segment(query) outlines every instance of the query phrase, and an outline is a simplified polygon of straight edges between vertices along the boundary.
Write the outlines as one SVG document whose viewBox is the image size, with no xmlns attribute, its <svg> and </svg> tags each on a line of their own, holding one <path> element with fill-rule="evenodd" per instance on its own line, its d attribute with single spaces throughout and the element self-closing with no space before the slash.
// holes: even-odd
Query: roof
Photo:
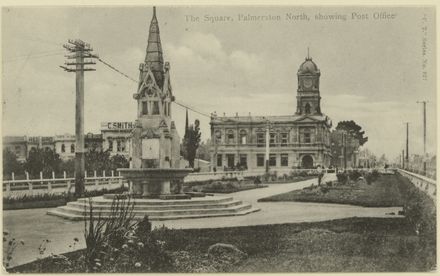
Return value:
<svg viewBox="0 0 440 276">
<path fill-rule="evenodd" d="M 320 74 L 320 71 L 315 63 L 313 62 L 311 57 L 307 57 L 303 63 L 301 64 L 299 69 L 298 72 L 299 75 L 308 74 L 313 74 L 311 75 Z"/>
<path fill-rule="evenodd" d="M 8 143 L 23 143 L 27 141 L 26 136 L 4 136 L 3 139 L 3 144 Z"/>
<path fill-rule="evenodd" d="M 211 117 L 211 123 L 217 124 L 226 123 L 234 123 L 232 122 L 241 123 L 267 123 L 268 121 L 271 123 L 284 123 L 293 122 L 297 123 L 304 122 L 322 122 L 330 119 L 324 114 L 319 115 L 298 115 L 264 116 L 237 116 L 225 117 L 215 116 Z"/>
<path fill-rule="evenodd" d="M 156 9 L 157 8 L 153 7 L 153 16 L 151 21 L 149 30 L 148 43 L 146 51 L 145 63 L 149 66 L 155 77 L 155 80 L 158 86 L 162 89 L 164 78 L 164 65 L 162 49 L 161 44 L 159 26 L 158 21 L 156 17 Z"/>
</svg>

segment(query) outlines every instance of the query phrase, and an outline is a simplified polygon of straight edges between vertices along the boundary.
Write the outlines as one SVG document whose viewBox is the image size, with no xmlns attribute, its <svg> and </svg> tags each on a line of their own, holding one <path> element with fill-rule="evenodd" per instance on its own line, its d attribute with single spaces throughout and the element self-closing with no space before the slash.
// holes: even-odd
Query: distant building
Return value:
<svg viewBox="0 0 440 276">
<path fill-rule="evenodd" d="M 88 133 L 85 136 L 85 149 L 87 152 L 90 151 L 102 151 L 103 149 L 103 138 L 102 134 L 98 134 Z"/>
<path fill-rule="evenodd" d="M 243 116 L 221 117 L 214 114 L 211 118 L 211 145 L 210 149 L 211 159 L 211 170 L 221 171 L 240 168 L 255 171 L 265 171 L 265 163 L 266 128 L 269 128 L 269 144 L 270 148 L 269 163 L 270 169 L 276 171 L 288 171 L 294 168 L 313 168 L 319 165 L 328 167 L 331 161 L 330 140 L 330 130 L 332 123 L 328 116 L 321 112 L 320 103 L 321 99 L 319 87 L 320 71 L 311 58 L 307 57 L 298 70 L 297 108 L 295 114 L 284 116 Z"/>
<path fill-rule="evenodd" d="M 7 137 L 3 137 L 3 150 L 7 149 L 12 152 L 17 156 L 17 160 L 20 162 L 24 162 L 26 159 L 28 155 L 28 148 L 27 137 L 25 136 L 5 136 Z"/>
<path fill-rule="evenodd" d="M 62 160 L 74 159 L 75 155 L 76 145 L 75 140 L 75 136 L 70 134 L 65 134 L 63 135 L 56 135 L 52 137 L 44 136 L 45 137 L 39 136 L 30 137 L 24 136 L 7 136 L 3 137 L 3 149 L 7 148 L 11 151 L 16 154 L 18 161 L 23 162 L 28 158 L 30 152 L 33 148 L 38 149 L 50 149 L 59 155 Z M 85 149 L 88 151 L 94 149 L 98 151 L 102 150 L 102 134 L 95 134 L 89 133 L 85 135 Z"/>
<path fill-rule="evenodd" d="M 4 136 L 3 139 L 3 149 L 8 149 L 16 155 L 18 161 L 23 162 L 27 159 L 29 153 L 33 148 L 38 149 L 49 149 L 54 150 L 54 142 L 53 137 L 41 136 Z"/>
<path fill-rule="evenodd" d="M 75 156 L 75 135 L 65 134 L 63 135 L 57 135 L 54 137 L 55 151 L 60 157 L 63 160 L 73 159 Z"/>
<path fill-rule="evenodd" d="M 102 150 L 110 152 L 111 156 L 118 154 L 123 155 L 128 158 L 130 153 L 132 131 L 135 126 L 135 122 L 101 122 L 101 138 Z"/>
</svg>

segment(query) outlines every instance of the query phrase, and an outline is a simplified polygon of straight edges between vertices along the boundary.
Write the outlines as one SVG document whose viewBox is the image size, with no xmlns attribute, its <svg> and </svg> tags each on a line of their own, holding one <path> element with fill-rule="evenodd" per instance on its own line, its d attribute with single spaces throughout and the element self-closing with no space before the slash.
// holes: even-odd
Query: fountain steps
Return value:
<svg viewBox="0 0 440 276">
<path fill-rule="evenodd" d="M 228 197 L 213 196 L 208 198 L 198 198 L 190 200 L 160 200 L 134 199 L 134 206 L 133 213 L 136 219 L 141 219 L 146 215 L 153 221 L 162 220 L 179 219 L 212 217 L 244 215 L 260 210 L 252 207 L 250 204 Z M 48 214 L 72 220 L 81 220 L 88 219 L 87 215 L 89 207 L 88 199 L 80 199 L 76 202 L 71 202 L 64 206 L 49 210 Z M 99 216 L 103 218 L 109 217 L 112 203 L 112 200 L 106 199 L 102 197 L 93 198 L 94 214 L 95 219 Z"/>
<path fill-rule="evenodd" d="M 236 200 L 232 200 L 224 203 L 223 202 L 217 203 L 200 203 L 180 205 L 138 205 L 136 202 L 133 207 L 134 211 L 139 210 L 151 211 L 162 210 L 168 210 L 191 209 L 208 209 L 223 208 L 227 208 L 233 206 L 241 205 L 243 201 Z M 66 207 L 74 208 L 84 210 L 84 209 L 89 210 L 89 204 L 80 202 L 69 202 Z M 97 204 L 93 203 L 93 207 L 95 210 L 106 211 L 110 211 L 111 207 L 111 204 Z"/>
<path fill-rule="evenodd" d="M 206 204 L 215 204 L 228 202 L 233 200 L 233 197 L 215 196 L 209 196 L 201 198 L 199 197 L 190 199 L 172 200 L 150 199 L 134 199 L 136 206 L 153 206 L 164 205 L 168 206 L 175 205 L 183 205 Z M 113 199 L 113 195 L 103 195 L 105 196 L 91 198 L 94 206 L 99 205 L 106 205 L 111 204 Z M 88 198 L 81 198 L 76 201 L 79 202 L 88 204 Z"/>
</svg>

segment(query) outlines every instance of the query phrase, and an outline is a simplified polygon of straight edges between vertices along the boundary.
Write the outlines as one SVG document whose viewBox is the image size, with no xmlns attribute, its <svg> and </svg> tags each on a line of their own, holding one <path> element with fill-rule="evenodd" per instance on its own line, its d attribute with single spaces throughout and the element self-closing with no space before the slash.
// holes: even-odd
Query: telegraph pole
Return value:
<svg viewBox="0 0 440 276">
<path fill-rule="evenodd" d="M 402 150 L 402 155 L 401 153 L 402 159 L 402 169 L 405 169 L 405 150 Z"/>
<path fill-rule="evenodd" d="M 75 134 L 76 138 L 75 151 L 75 196 L 79 197 L 84 194 L 85 163 L 84 156 L 85 152 L 84 147 L 84 71 L 96 71 L 92 68 L 85 68 L 85 65 L 92 65 L 97 64 L 91 60 L 84 60 L 84 58 L 97 58 L 99 56 L 91 54 L 93 50 L 88 43 L 86 43 L 79 39 L 73 40 L 69 39 L 67 44 L 62 45 L 72 55 L 66 55 L 66 59 L 74 59 L 76 62 L 65 62 L 65 66 L 59 66 L 67 72 L 76 72 L 76 93 L 75 116 Z"/>
<path fill-rule="evenodd" d="M 424 144 L 423 153 L 424 153 L 423 160 L 423 171 L 426 176 L 426 103 L 429 101 L 417 101 L 417 103 L 423 103 L 423 140 Z"/>
<path fill-rule="evenodd" d="M 405 160 L 406 166 L 408 169 L 409 163 L 409 122 L 405 122 L 406 124 L 406 153 Z"/>
</svg>

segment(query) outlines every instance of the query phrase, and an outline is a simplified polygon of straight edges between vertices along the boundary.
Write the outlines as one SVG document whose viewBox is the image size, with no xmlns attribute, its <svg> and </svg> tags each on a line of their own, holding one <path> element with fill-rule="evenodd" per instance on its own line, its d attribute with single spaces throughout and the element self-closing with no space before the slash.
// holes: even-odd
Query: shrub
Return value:
<svg viewBox="0 0 440 276">
<path fill-rule="evenodd" d="M 121 248 L 125 241 L 125 239 L 130 233 L 134 231 L 135 222 L 133 221 L 134 215 L 133 211 L 134 205 L 129 196 L 127 201 L 123 198 L 116 196 L 112 203 L 108 217 L 103 218 L 99 212 L 97 219 L 94 215 L 94 209 L 92 200 L 89 197 L 89 212 L 85 212 L 85 216 L 88 215 L 89 223 L 86 217 L 84 219 L 84 233 L 86 244 L 85 257 L 86 265 L 89 271 L 97 271 L 107 259 L 110 259 L 115 248 Z"/>
<path fill-rule="evenodd" d="M 377 177 L 378 179 L 380 175 L 378 171 L 379 170 L 374 169 L 372 172 L 372 175 L 374 180 L 373 181 L 377 179 Z"/>
<path fill-rule="evenodd" d="M 324 194 L 326 194 L 329 190 L 329 188 L 324 186 L 320 186 L 320 191 Z"/>
<path fill-rule="evenodd" d="M 298 175 L 302 177 L 307 177 L 308 176 L 308 172 L 306 171 L 301 171 L 301 173 L 300 171 Z"/>
<path fill-rule="evenodd" d="M 372 185 L 371 184 L 373 181 L 373 177 L 371 173 L 366 173 L 364 177 L 365 177 L 366 182 L 368 185 Z"/>
<path fill-rule="evenodd" d="M 342 184 L 346 183 L 347 179 L 347 175 L 344 173 L 338 173 L 337 176 L 338 181 L 341 185 Z"/>
<path fill-rule="evenodd" d="M 358 179 L 358 178 L 362 176 L 362 174 L 357 170 L 352 170 L 354 171 L 350 171 L 349 176 L 350 179 L 354 181 Z"/>
</svg>

